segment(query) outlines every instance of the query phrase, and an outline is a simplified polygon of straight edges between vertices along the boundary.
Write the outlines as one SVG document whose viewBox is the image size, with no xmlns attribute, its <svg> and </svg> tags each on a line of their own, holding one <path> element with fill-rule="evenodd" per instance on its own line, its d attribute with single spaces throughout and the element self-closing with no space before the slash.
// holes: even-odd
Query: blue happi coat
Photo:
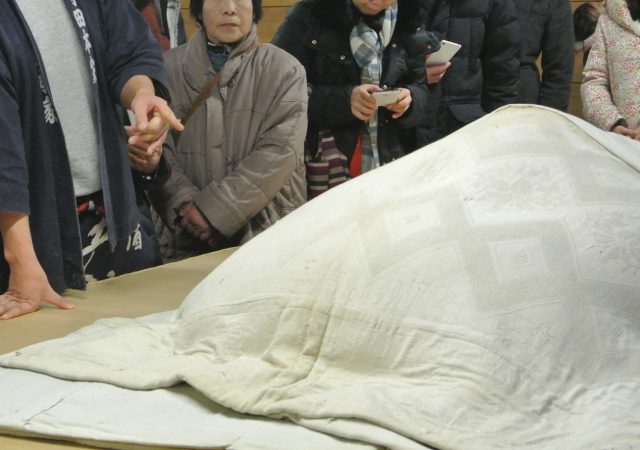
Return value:
<svg viewBox="0 0 640 450">
<path fill-rule="evenodd" d="M 82 263 L 82 253 L 73 185 L 63 134 L 51 102 L 47 78 L 34 40 L 14 0 L 0 1 L 0 210 L 29 214 L 32 236 L 37 256 L 55 290 L 60 292 L 66 288 L 83 288 L 85 284 Z M 128 0 L 64 0 L 77 25 L 78 37 L 82 39 L 88 66 L 95 74 L 93 87 L 97 110 L 100 144 L 100 177 L 102 182 L 109 239 L 112 246 L 129 236 L 140 223 L 133 178 L 127 155 L 126 138 L 117 110 L 123 85 L 134 75 L 145 75 L 153 79 L 158 95 L 168 98 L 162 55 L 145 22 Z M 8 269 L 0 251 L 0 292 L 6 288 Z"/>
</svg>

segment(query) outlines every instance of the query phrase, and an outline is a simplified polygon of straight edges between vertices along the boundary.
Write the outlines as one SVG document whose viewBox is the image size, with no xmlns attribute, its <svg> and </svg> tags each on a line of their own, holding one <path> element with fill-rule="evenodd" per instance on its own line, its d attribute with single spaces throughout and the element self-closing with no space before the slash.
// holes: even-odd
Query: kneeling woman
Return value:
<svg viewBox="0 0 640 450">
<path fill-rule="evenodd" d="M 172 104 L 177 116 L 188 122 L 182 135 L 174 134 L 167 140 L 165 151 L 172 168 L 172 176 L 164 186 L 151 194 L 152 204 L 163 220 L 157 229 L 165 260 L 173 260 L 243 243 L 306 201 L 306 187 L 304 177 L 303 145 L 307 122 L 307 88 L 304 68 L 289 54 L 269 44 L 259 45 L 255 24 L 262 15 L 261 0 L 191 0 L 190 13 L 201 26 L 187 44 L 167 52 L 166 63 L 171 85 Z"/>
</svg>

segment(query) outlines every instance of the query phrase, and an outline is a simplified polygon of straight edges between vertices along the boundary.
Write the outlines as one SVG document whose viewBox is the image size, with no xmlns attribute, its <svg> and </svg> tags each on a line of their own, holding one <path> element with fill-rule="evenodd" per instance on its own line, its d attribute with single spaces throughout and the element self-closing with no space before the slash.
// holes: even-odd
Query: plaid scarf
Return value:
<svg viewBox="0 0 640 450">
<path fill-rule="evenodd" d="M 397 2 L 386 9 L 380 34 L 372 29 L 361 19 L 353 28 L 350 35 L 350 46 L 355 59 L 361 70 L 361 83 L 379 85 L 382 67 L 382 55 L 384 50 L 389 43 L 393 34 L 397 18 Z M 378 113 L 377 108 L 364 129 L 362 143 L 362 173 L 378 167 L 380 163 L 379 159 L 377 134 L 378 130 Z"/>
</svg>

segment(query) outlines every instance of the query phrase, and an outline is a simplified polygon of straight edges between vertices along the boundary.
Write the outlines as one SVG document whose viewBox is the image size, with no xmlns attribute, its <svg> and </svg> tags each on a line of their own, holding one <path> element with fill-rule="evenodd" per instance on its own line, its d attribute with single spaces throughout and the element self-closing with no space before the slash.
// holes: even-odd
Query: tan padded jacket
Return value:
<svg viewBox="0 0 640 450">
<path fill-rule="evenodd" d="M 162 188 L 150 193 L 152 204 L 162 220 L 157 222 L 157 230 L 164 260 L 175 260 L 213 250 L 205 244 L 196 240 L 180 227 L 178 211 L 183 204 L 193 201 L 208 220 L 228 241 L 224 246 L 241 244 L 267 228 L 306 201 L 306 191 L 303 147 L 307 124 L 307 87 L 304 69 L 292 56 L 270 44 L 263 44 L 248 52 L 242 52 L 257 41 L 255 25 L 251 32 L 231 53 L 221 72 L 220 83 L 189 119 L 184 132 L 170 135 L 164 147 L 165 154 L 172 167 L 172 176 Z M 165 60 L 169 76 L 173 110 L 181 118 L 215 72 L 207 54 L 205 32 L 200 28 L 188 43 L 166 53 Z"/>
</svg>

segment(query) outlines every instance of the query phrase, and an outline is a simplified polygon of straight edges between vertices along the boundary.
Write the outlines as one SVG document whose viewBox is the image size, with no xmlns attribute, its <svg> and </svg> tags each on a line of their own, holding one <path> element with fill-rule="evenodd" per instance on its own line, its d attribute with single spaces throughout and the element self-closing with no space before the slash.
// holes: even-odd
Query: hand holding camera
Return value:
<svg viewBox="0 0 640 450">
<path fill-rule="evenodd" d="M 376 85 L 370 84 L 364 84 L 354 88 L 351 97 L 351 110 L 354 116 L 361 120 L 369 121 L 377 107 L 385 107 L 393 113 L 392 118 L 397 118 L 403 115 L 409 107 L 411 102 L 411 94 L 409 90 L 405 88 L 401 88 L 385 90 Z"/>
<path fill-rule="evenodd" d="M 386 106 L 390 104 L 398 101 L 400 93 L 400 89 L 392 89 L 390 90 L 383 90 L 372 92 L 371 91 L 371 95 L 375 98 L 377 107 Z"/>
</svg>

